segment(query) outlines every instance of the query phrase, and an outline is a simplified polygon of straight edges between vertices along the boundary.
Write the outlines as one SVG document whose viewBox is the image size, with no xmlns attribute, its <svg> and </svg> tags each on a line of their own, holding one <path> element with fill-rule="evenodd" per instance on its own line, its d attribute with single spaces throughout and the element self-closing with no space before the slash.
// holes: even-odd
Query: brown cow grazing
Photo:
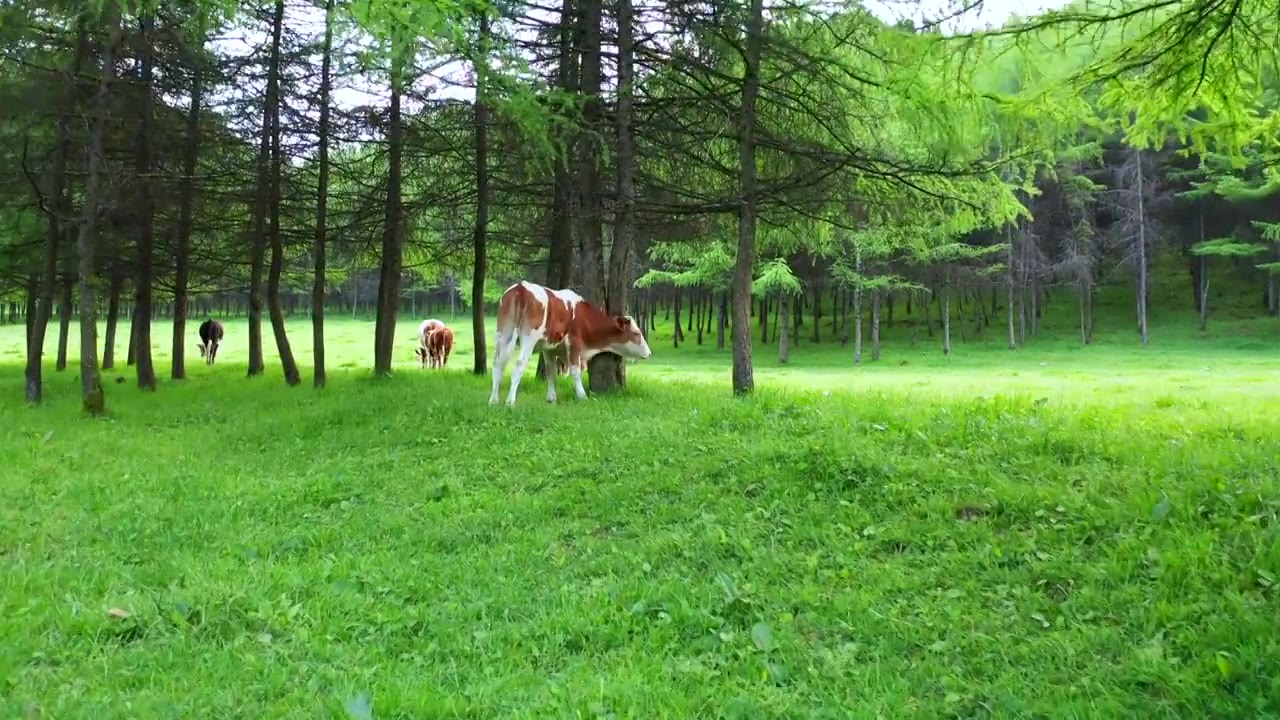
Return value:
<svg viewBox="0 0 1280 720">
<path fill-rule="evenodd" d="M 450 328 L 442 326 L 429 332 L 427 338 L 427 353 L 430 367 L 443 369 L 446 365 L 453 346 L 454 334 Z"/>
<path fill-rule="evenodd" d="M 415 356 L 419 359 L 420 367 L 426 367 L 429 358 L 428 349 L 428 334 L 433 330 L 445 327 L 444 323 L 437 319 L 428 319 L 421 322 L 418 332 L 419 345 L 415 352 Z"/>
<path fill-rule="evenodd" d="M 639 327 L 630 316 L 611 316 L 585 301 L 578 293 L 568 289 L 553 290 L 525 280 L 508 288 L 501 297 L 498 314 L 490 404 L 497 404 L 502 376 L 518 340 L 521 349 L 511 379 L 506 405 L 514 405 L 519 385 L 533 352 L 542 351 L 547 368 L 569 368 L 577 398 L 582 399 L 587 395 L 582 383 L 582 371 L 592 357 L 603 352 L 612 352 L 625 358 L 648 359 L 651 351 Z M 556 402 L 554 374 L 548 379 L 547 402 Z"/>
</svg>

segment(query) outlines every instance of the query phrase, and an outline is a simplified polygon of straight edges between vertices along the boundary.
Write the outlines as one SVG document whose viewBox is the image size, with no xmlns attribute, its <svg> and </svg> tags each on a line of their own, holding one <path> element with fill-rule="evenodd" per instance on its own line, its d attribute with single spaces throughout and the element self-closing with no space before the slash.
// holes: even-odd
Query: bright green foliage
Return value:
<svg viewBox="0 0 1280 720">
<path fill-rule="evenodd" d="M 784 260 L 776 259 L 765 262 L 762 269 L 753 282 L 752 290 L 753 294 L 759 297 L 769 297 L 781 294 L 794 295 L 802 292 L 803 286 L 800 280 L 796 277 L 791 268 Z"/>
</svg>

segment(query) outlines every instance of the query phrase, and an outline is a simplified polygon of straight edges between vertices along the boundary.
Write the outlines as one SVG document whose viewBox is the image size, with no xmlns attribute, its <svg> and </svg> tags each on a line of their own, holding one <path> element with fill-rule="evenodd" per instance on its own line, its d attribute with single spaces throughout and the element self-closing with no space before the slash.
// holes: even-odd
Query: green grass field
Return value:
<svg viewBox="0 0 1280 720">
<path fill-rule="evenodd" d="M 270 345 L 267 377 L 244 379 L 244 320 L 231 320 L 217 367 L 200 365 L 191 334 L 189 380 L 141 394 L 128 367 L 107 374 L 108 418 L 79 416 L 74 326 L 70 370 L 52 372 L 56 325 L 49 337 L 47 406 L 21 404 L 21 327 L 0 327 L 0 568 L 0 716 L 63 718 L 414 718 L 1259 717 L 1280 715 L 1280 371 L 1280 324 L 1273 319 L 1216 321 L 1205 338 L 1186 317 L 1154 324 L 1152 347 L 1139 348 L 1124 322 L 1100 323 L 1097 345 L 1080 348 L 1065 316 L 1023 350 L 1005 351 L 999 326 L 943 358 L 936 340 L 889 328 L 882 361 L 853 369 L 850 347 L 802 340 L 787 367 L 778 366 L 774 346 L 757 346 L 757 396 L 730 398 L 727 354 L 710 344 L 671 350 L 669 324 L 654 337 L 654 359 L 631 366 L 627 393 L 578 403 L 563 378 L 557 407 L 530 370 L 515 409 L 488 407 L 488 379 L 471 376 L 470 325 L 458 318 L 459 344 L 445 372 L 419 371 L 412 356 L 415 321 L 400 325 L 396 377 L 372 381 L 372 322 L 331 322 L 329 389 L 284 388 Z M 296 353 L 310 362 L 310 324 L 298 318 L 290 325 Z M 168 325 L 158 324 L 155 342 L 161 378 L 167 377 Z"/>
</svg>

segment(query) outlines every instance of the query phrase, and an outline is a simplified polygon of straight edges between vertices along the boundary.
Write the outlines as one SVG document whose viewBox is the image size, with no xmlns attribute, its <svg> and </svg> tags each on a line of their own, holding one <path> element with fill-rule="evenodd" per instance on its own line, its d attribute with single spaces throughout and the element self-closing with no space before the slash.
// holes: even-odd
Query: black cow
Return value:
<svg viewBox="0 0 1280 720">
<path fill-rule="evenodd" d="M 218 348 L 224 336 L 224 330 L 221 322 L 207 319 L 199 327 L 199 334 L 201 341 L 199 347 L 201 356 L 205 358 L 206 364 L 213 364 L 215 359 Z"/>
</svg>

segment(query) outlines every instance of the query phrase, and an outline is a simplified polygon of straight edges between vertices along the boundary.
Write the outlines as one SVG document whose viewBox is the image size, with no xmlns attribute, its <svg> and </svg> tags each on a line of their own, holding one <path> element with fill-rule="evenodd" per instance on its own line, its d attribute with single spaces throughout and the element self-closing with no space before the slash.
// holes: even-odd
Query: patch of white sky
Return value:
<svg viewBox="0 0 1280 720">
<path fill-rule="evenodd" d="M 1048 10 L 1061 8 L 1067 0 L 967 0 L 862 0 L 862 6 L 888 24 L 909 18 L 916 27 L 935 23 L 944 34 L 964 33 L 999 27 L 1014 17 L 1031 17 Z M 366 58 L 380 57 L 373 49 L 373 39 L 345 19 L 335 36 L 336 53 L 335 80 L 331 98 L 335 107 L 348 111 L 367 107 L 379 112 L 387 105 L 389 93 L 385 71 L 358 67 L 350 59 L 359 53 Z M 452 59 L 432 61 L 429 49 L 424 47 L 411 90 L 402 103 L 409 113 L 423 106 L 420 99 L 470 101 L 474 96 L 474 84 L 468 61 Z M 269 28 L 259 19 L 243 16 L 209 43 L 224 57 L 243 58 L 257 56 L 265 61 L 269 42 Z M 317 44 L 324 31 L 324 6 L 316 0 L 287 1 L 285 23 L 290 33 Z M 210 99 L 215 108 L 223 108 L 262 92 L 263 81 L 254 74 L 244 73 L 227 90 Z M 523 18 L 508 21 L 505 34 L 530 41 L 539 28 L 556 22 L 558 13 L 539 7 Z M 293 95 L 315 94 L 320 74 L 320 59 L 317 52 L 308 67 L 291 67 L 288 73 Z M 660 8 L 637 2 L 634 9 L 642 33 L 661 39 L 668 31 L 657 17 Z M 302 103 L 307 106 L 292 108 L 314 119 L 318 113 L 311 103 Z M 236 128 L 245 134 L 257 133 L 260 120 Z M 606 66 L 605 84 L 611 84 Z"/>
</svg>

